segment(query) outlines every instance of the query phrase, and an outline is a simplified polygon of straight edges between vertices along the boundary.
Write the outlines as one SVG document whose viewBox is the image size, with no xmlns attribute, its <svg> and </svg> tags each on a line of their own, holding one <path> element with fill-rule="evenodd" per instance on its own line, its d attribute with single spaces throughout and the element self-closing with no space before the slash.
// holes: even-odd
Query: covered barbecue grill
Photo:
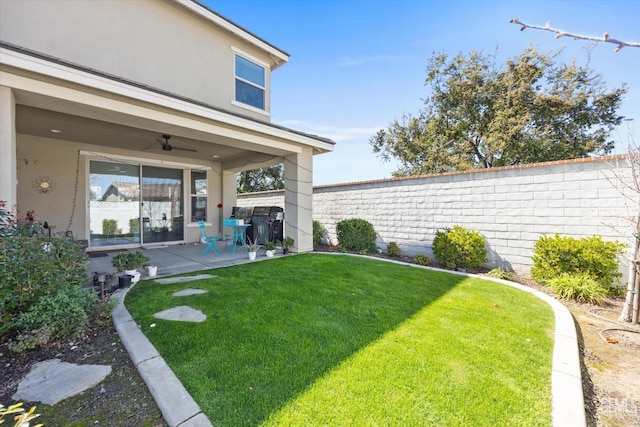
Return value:
<svg viewBox="0 0 640 427">
<path fill-rule="evenodd" d="M 250 224 L 246 231 L 246 238 L 259 244 L 263 244 L 268 241 L 282 241 L 284 232 L 284 212 L 283 208 L 276 206 L 268 206 L 264 207 L 234 207 L 232 211 L 232 217 L 239 219 L 243 219 L 245 224 Z"/>
</svg>

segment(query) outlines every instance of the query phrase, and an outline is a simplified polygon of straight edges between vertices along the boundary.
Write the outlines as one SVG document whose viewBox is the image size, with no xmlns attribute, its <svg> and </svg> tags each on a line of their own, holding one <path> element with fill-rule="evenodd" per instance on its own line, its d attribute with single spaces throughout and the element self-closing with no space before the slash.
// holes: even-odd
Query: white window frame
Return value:
<svg viewBox="0 0 640 427">
<path fill-rule="evenodd" d="M 189 172 L 189 185 L 188 189 L 189 193 L 189 214 L 190 224 L 197 224 L 199 220 L 193 221 L 193 214 L 192 210 L 193 206 L 193 198 L 196 197 L 201 198 L 205 198 L 205 214 L 203 220 L 206 223 L 208 219 L 209 211 L 209 175 L 207 169 L 200 169 L 192 168 Z M 194 181 L 193 172 L 204 172 L 207 183 L 207 191 L 205 195 L 199 194 L 195 194 L 191 192 Z"/>
<path fill-rule="evenodd" d="M 268 116 L 271 114 L 267 111 L 268 99 L 268 92 L 267 88 L 268 82 L 268 78 L 267 71 L 270 70 L 269 65 L 231 45 L 231 49 L 234 53 L 233 61 L 234 67 L 234 97 L 230 104 L 243 108 Z M 259 108 L 242 102 L 237 100 L 236 85 L 236 80 L 240 81 L 263 91 L 264 101 L 264 109 Z M 238 76 L 236 70 L 236 58 L 238 56 L 262 68 L 264 73 L 264 86 L 255 83 Z"/>
</svg>

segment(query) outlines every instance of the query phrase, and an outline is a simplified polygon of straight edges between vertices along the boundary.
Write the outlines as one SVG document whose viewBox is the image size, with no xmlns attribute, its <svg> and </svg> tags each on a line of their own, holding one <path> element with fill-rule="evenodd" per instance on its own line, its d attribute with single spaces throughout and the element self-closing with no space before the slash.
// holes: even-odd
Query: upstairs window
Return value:
<svg viewBox="0 0 640 427">
<path fill-rule="evenodd" d="M 237 54 L 235 56 L 235 99 L 239 102 L 261 110 L 265 110 L 265 68 Z"/>
</svg>

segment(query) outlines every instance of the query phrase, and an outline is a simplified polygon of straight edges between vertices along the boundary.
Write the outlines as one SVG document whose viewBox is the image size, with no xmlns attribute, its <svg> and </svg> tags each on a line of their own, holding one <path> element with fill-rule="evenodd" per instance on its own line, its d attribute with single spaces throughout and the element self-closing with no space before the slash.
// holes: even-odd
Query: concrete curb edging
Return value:
<svg viewBox="0 0 640 427">
<path fill-rule="evenodd" d="M 124 305 L 124 299 L 128 289 L 116 291 L 111 297 L 118 302 L 112 314 L 113 322 L 122 342 L 157 404 L 166 422 L 172 427 L 212 427 L 212 424 L 155 348 L 142 332 Z"/>
<path fill-rule="evenodd" d="M 405 262 L 361 255 L 341 253 L 321 253 L 329 255 L 341 255 L 361 257 L 384 261 L 419 268 L 496 282 L 529 293 L 547 303 L 553 311 L 555 320 L 554 345 L 553 349 L 551 382 L 552 388 L 552 422 L 554 427 L 587 427 L 582 382 L 580 360 L 576 329 L 573 317 L 567 308 L 552 296 L 518 283 L 486 276 L 417 265 Z"/>
<path fill-rule="evenodd" d="M 537 297 L 547 303 L 551 308 L 554 314 L 555 322 L 554 343 L 552 361 L 552 419 L 554 427 L 574 426 L 579 427 L 587 427 L 586 419 L 577 334 L 573 317 L 567 308 L 557 300 L 551 296 L 542 292 L 514 282 L 477 275 L 468 275 L 478 278 L 492 281 L 516 288 Z"/>
</svg>

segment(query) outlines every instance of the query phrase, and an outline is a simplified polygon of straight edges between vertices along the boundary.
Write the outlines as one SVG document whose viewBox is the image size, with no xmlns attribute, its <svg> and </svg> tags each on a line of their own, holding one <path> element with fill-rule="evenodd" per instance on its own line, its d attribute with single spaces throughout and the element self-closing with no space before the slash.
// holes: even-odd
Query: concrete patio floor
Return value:
<svg viewBox="0 0 640 427">
<path fill-rule="evenodd" d="M 151 245 L 140 248 L 128 249 L 132 252 L 139 250 L 150 258 L 150 264 L 158 267 L 156 276 L 162 276 L 187 273 L 202 270 L 240 264 L 250 262 L 246 248 L 238 246 L 233 254 L 231 245 L 227 246 L 227 242 L 223 241 L 217 244 L 222 253 L 218 256 L 209 250 L 203 257 L 202 253 L 207 246 L 201 243 L 193 243 L 173 245 Z M 88 270 L 90 277 L 95 272 L 117 273 L 111 263 L 112 257 L 123 251 L 114 250 L 106 253 L 106 256 L 92 257 L 89 263 Z M 267 259 L 264 250 L 258 250 L 256 261 Z M 142 279 L 149 277 L 147 268 L 142 271 Z M 277 249 L 275 257 L 282 256 L 282 251 Z M 110 251 L 107 247 L 102 252 Z"/>
</svg>

